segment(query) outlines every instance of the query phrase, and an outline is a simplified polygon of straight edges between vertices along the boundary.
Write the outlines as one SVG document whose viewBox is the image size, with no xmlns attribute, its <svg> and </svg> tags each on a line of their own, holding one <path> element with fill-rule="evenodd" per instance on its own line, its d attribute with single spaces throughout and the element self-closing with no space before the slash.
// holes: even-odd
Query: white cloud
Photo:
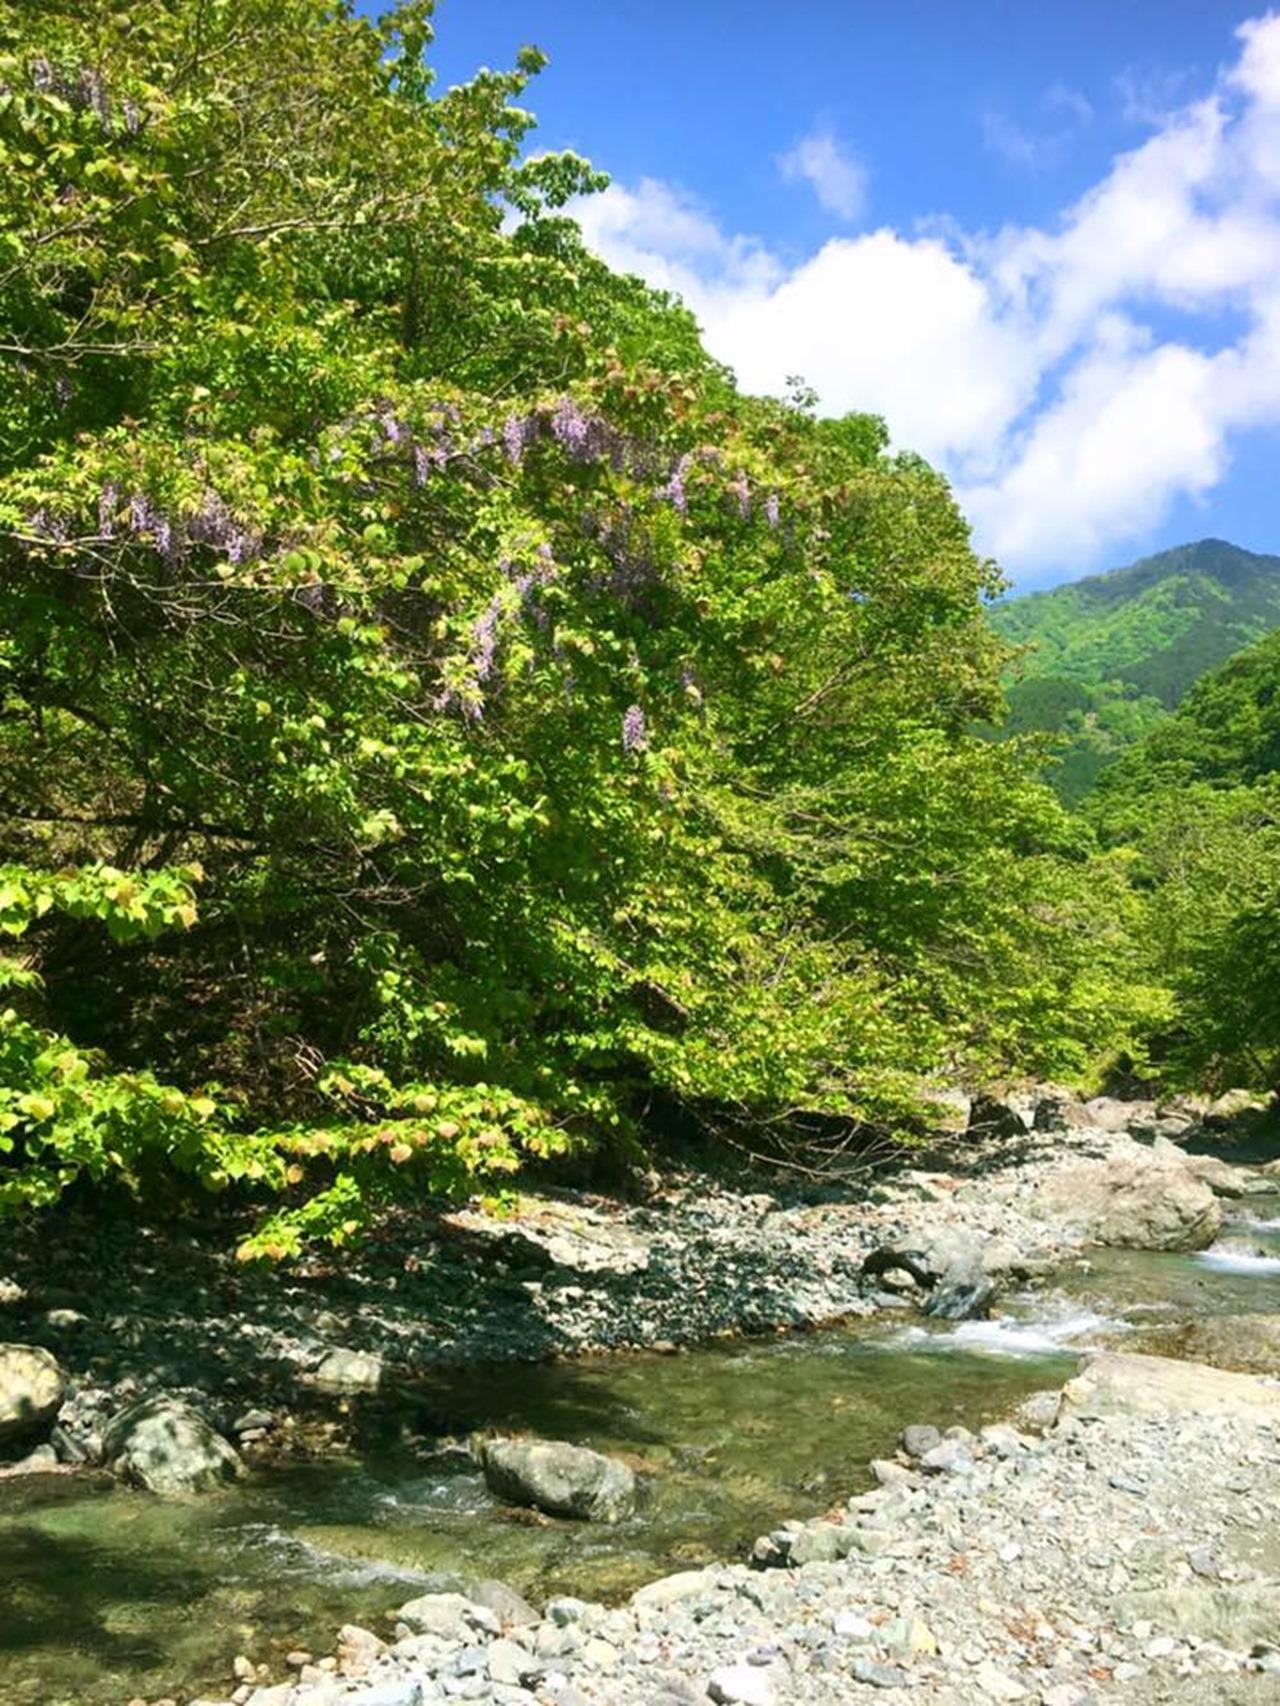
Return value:
<svg viewBox="0 0 1280 1706">
<path fill-rule="evenodd" d="M 1022 580 L 1094 565 L 1158 522 L 1177 498 L 1207 499 L 1226 470 L 1235 433 L 1280 422 L 1280 16 L 1269 15 L 1241 27 L 1239 57 L 1209 96 L 1169 114 L 1052 225 L 971 234 L 940 220 L 926 233 L 882 230 L 832 239 L 799 263 L 786 263 L 757 240 L 725 234 L 705 211 L 668 184 L 611 189 L 578 209 L 588 240 L 607 259 L 682 294 L 704 325 L 709 346 L 753 390 L 782 391 L 788 374 L 804 374 L 831 412 L 864 408 L 885 414 L 896 442 L 919 450 L 947 470 L 975 523 L 977 540 Z"/>
<path fill-rule="evenodd" d="M 1057 121 L 1051 126 L 1027 127 L 1000 111 L 989 110 L 982 115 L 981 125 L 984 143 L 988 150 L 1020 169 L 1036 172 L 1056 164 L 1067 154 L 1080 132 L 1093 122 L 1093 108 L 1083 93 L 1057 82 L 1045 91 L 1039 103 L 1044 112 L 1055 116 Z"/>
<path fill-rule="evenodd" d="M 856 220 L 862 213 L 866 199 L 867 173 L 862 163 L 846 152 L 830 129 L 821 126 L 800 139 L 778 162 L 784 178 L 808 181 L 825 210 L 847 221 Z"/>
<path fill-rule="evenodd" d="M 983 141 L 988 150 L 1017 167 L 1029 170 L 1038 170 L 1060 152 L 1059 139 L 1035 134 L 1005 114 L 997 111 L 988 111 L 982 115 Z"/>
</svg>

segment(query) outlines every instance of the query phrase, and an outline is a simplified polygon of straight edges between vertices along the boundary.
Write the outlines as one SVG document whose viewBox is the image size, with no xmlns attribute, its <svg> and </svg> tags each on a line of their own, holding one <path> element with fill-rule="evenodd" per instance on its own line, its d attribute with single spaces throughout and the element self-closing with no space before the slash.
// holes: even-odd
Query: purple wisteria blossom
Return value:
<svg viewBox="0 0 1280 1706">
<path fill-rule="evenodd" d="M 584 463 L 596 462 L 613 453 L 616 446 L 616 436 L 604 420 L 583 410 L 573 398 L 566 396 L 561 399 L 549 422 L 552 436 L 573 462 Z"/>
<path fill-rule="evenodd" d="M 421 487 L 426 484 L 429 476 L 431 464 L 426 448 L 421 443 L 415 443 L 412 450 L 413 476 L 415 485 Z"/>
<path fill-rule="evenodd" d="M 218 493 L 209 489 L 203 496 L 200 508 L 187 522 L 187 536 L 194 543 L 207 545 L 225 552 L 229 562 L 238 565 L 259 555 L 262 548 L 262 538 L 260 534 L 236 518 Z"/>
<path fill-rule="evenodd" d="M 692 453 L 686 453 L 680 457 L 666 484 L 659 489 L 659 497 L 668 501 L 682 517 L 687 514 L 687 496 L 685 486 L 686 477 L 694 461 Z"/>
<path fill-rule="evenodd" d="M 28 526 L 32 534 L 59 543 L 66 542 L 70 537 L 70 527 L 66 517 L 54 515 L 41 506 L 28 517 Z"/>
<path fill-rule="evenodd" d="M 379 410 L 376 419 L 390 445 L 398 445 L 404 441 L 407 436 L 407 428 L 388 406 Z"/>
<path fill-rule="evenodd" d="M 745 520 L 749 517 L 751 504 L 749 484 L 745 472 L 740 470 L 730 485 L 730 490 L 736 499 L 740 517 Z"/>
<path fill-rule="evenodd" d="M 621 727 L 621 744 L 624 753 L 629 755 L 644 752 L 648 746 L 648 735 L 646 721 L 643 710 L 639 704 L 632 703 L 623 715 Z"/>
<path fill-rule="evenodd" d="M 519 466 L 522 460 L 528 437 L 528 421 L 524 418 L 512 413 L 506 419 L 502 428 L 502 442 L 507 457 L 512 466 Z"/>
<path fill-rule="evenodd" d="M 101 537 L 107 539 L 114 538 L 116 517 L 120 501 L 119 490 L 114 482 L 108 482 L 103 488 L 98 500 L 98 530 Z"/>
<path fill-rule="evenodd" d="M 780 514 L 780 501 L 777 492 L 771 492 L 765 502 L 764 509 L 767 522 L 771 530 L 776 530 L 779 524 Z"/>
<path fill-rule="evenodd" d="M 470 667 L 476 681 L 482 683 L 490 679 L 493 671 L 498 637 L 498 628 L 503 609 L 503 594 L 499 590 L 473 626 L 473 645 L 470 657 Z"/>
</svg>

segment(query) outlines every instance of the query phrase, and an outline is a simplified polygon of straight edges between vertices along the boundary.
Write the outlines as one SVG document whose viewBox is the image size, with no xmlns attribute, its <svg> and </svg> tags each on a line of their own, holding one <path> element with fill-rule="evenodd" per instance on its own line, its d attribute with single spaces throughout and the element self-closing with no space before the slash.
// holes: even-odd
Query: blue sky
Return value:
<svg viewBox="0 0 1280 1706">
<path fill-rule="evenodd" d="M 751 389 L 777 389 L 784 373 L 800 371 L 833 410 L 867 406 L 885 413 L 895 437 L 945 467 L 975 523 L 976 537 L 1021 585 L 1048 584 L 1205 533 L 1280 551 L 1274 475 L 1280 450 L 1280 21 L 1261 8 L 1190 0 L 1074 0 L 1070 7 L 1039 0 L 796 0 L 796 4 L 441 0 L 436 61 L 443 82 L 461 81 L 481 64 L 506 65 L 525 40 L 547 49 L 553 63 L 530 91 L 539 148 L 574 147 L 612 174 L 613 189 L 580 210 L 587 236 L 606 257 L 682 292 L 701 319 L 709 342 Z"/>
</svg>

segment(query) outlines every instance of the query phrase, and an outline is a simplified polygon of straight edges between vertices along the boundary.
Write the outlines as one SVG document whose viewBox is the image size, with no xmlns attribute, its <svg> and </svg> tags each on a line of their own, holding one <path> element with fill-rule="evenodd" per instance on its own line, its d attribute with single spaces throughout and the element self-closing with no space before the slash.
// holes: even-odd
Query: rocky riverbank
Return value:
<svg viewBox="0 0 1280 1706">
<path fill-rule="evenodd" d="M 2 1262 L 0 1338 L 30 1347 L 0 1366 L 0 1427 L 13 1474 L 105 1464 L 122 1478 L 163 1493 L 213 1484 L 303 1439 L 319 1417 L 342 1433 L 363 1411 L 460 1364 L 559 1357 L 631 1346 L 672 1349 L 716 1336 L 808 1327 L 889 1310 L 953 1318 L 998 1309 L 1001 1289 L 1046 1278 L 1096 1244 L 1169 1252 L 1202 1249 L 1220 1233 L 1223 1203 L 1277 1191 L 1276 1167 L 1254 1115 L 1101 1101 L 1083 1108 L 1045 1091 L 1020 1103 L 976 1103 L 967 1131 L 836 1186 L 799 1188 L 776 1179 L 683 1171 L 625 1202 L 566 1191 L 524 1198 L 513 1215 L 467 1209 L 395 1220 L 355 1262 L 261 1275 L 233 1265 L 223 1236 L 68 1221 L 40 1245 L 12 1240 Z M 1261 1408 L 1201 1379 L 1198 1399 L 1149 1413 L 1126 1399 L 1095 1420 L 1072 1394 L 1056 1427 L 1047 1404 L 1012 1431 L 908 1437 L 911 1453 L 876 1467 L 882 1486 L 815 1524 L 791 1524 L 761 1539 L 748 1566 L 717 1566 L 644 1591 L 628 1606 L 520 1608 L 506 1589 L 457 1580 L 385 1629 L 348 1631 L 334 1660 L 296 1665 L 297 1681 L 266 1683 L 246 1658 L 234 1699 L 267 1706 L 323 1706 L 350 1697 L 372 1706 L 456 1698 L 514 1702 L 872 1699 L 872 1691 L 930 1702 L 1036 1699 L 1062 1706 L 1122 1687 L 1135 1699 L 1235 1700 L 1229 1688 L 1280 1687 L 1268 1655 L 1276 1629 L 1200 1616 L 1275 1604 L 1274 1559 L 1234 1544 L 1274 1514 L 1275 1412 L 1275 1333 L 1227 1333 L 1197 1322 L 1184 1350 L 1263 1373 Z M 1160 1622 L 1185 1586 L 1200 1594 L 1180 1631 Z M 1119 1595 L 1173 1593 L 1125 1620 Z"/>
<path fill-rule="evenodd" d="M 676 1167 L 628 1199 L 565 1191 L 523 1195 L 512 1212 L 494 1216 L 476 1207 L 392 1216 L 367 1247 L 331 1263 L 322 1254 L 281 1272 L 245 1269 L 230 1256 L 234 1228 L 139 1225 L 73 1213 L 0 1244 L 0 1339 L 45 1347 L 67 1371 L 79 1407 L 63 1420 L 86 1438 L 122 1407 L 163 1390 L 196 1401 L 226 1430 L 247 1412 L 259 1418 L 393 1389 L 437 1369 L 644 1348 L 673 1348 L 734 1334 L 810 1328 L 913 1301 L 944 1314 L 983 1311 L 1004 1284 L 1048 1274 L 1068 1255 L 1092 1243 L 1156 1249 L 1198 1248 L 1210 1243 L 1220 1226 L 1219 1194 L 1275 1189 L 1275 1179 L 1179 1146 L 1236 1133 L 1191 1111 L 1104 1100 L 1082 1107 L 1044 1091 L 1018 1103 L 963 1106 L 971 1128 L 838 1182 L 816 1186 L 749 1174 Z M 914 1253 L 916 1262 L 894 1266 L 892 1252 Z"/>
<path fill-rule="evenodd" d="M 1280 1384 L 1160 1358 L 1102 1354 L 1063 1390 L 1031 1400 L 1011 1422 L 982 1430 L 908 1428 L 898 1457 L 874 1465 L 879 1486 L 811 1524 L 790 1524 L 758 1541 L 752 1563 L 695 1570 L 650 1583 L 619 1609 L 577 1600 L 555 1600 L 540 1614 L 498 1583 L 459 1584 L 406 1601 L 384 1632 L 346 1628 L 336 1654 L 318 1665 L 298 1654 L 296 1680 L 258 1688 L 246 1680 L 231 1699 L 246 1706 L 414 1706 L 457 1699 L 511 1706 L 700 1706 L 780 1706 L 786 1702 L 968 1706 L 1003 1702 L 1071 1706 L 1122 1699 L 1135 1705 L 1261 1703 L 1280 1698 Z"/>
</svg>

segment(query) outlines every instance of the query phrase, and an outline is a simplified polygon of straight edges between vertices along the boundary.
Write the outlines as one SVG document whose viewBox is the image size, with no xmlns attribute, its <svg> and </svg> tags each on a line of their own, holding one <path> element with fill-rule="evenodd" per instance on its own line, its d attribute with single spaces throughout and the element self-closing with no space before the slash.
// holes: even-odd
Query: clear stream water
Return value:
<svg viewBox="0 0 1280 1706">
<path fill-rule="evenodd" d="M 378 1413 L 367 1445 L 344 1455 L 260 1471 L 224 1493 L 170 1503 L 82 1478 L 36 1477 L 0 1483 L 0 1699 L 8 1706 L 121 1706 L 135 1696 L 228 1692 L 236 1652 L 277 1667 L 291 1648 L 330 1651 L 339 1624 L 354 1620 L 382 1630 L 394 1606 L 445 1577 L 500 1577 L 537 1599 L 561 1592 L 616 1600 L 648 1578 L 739 1552 L 782 1518 L 816 1514 L 868 1483 L 868 1460 L 891 1451 L 900 1428 L 911 1421 L 981 1425 L 1032 1391 L 1063 1382 L 1080 1350 L 1102 1343 L 1157 1349 L 1193 1317 L 1280 1310 L 1280 1199 L 1253 1199 L 1210 1252 L 1192 1257 L 1104 1251 L 1045 1290 L 1008 1299 L 996 1320 L 926 1328 L 906 1317 L 796 1338 L 726 1344 L 673 1357 L 638 1355 L 443 1376 L 420 1400 Z M 615 1528 L 513 1519 L 493 1503 L 463 1452 L 431 1438 L 423 1420 L 445 1409 L 457 1428 L 518 1428 L 623 1454 L 643 1473 L 648 1497 L 637 1517 Z"/>
</svg>

